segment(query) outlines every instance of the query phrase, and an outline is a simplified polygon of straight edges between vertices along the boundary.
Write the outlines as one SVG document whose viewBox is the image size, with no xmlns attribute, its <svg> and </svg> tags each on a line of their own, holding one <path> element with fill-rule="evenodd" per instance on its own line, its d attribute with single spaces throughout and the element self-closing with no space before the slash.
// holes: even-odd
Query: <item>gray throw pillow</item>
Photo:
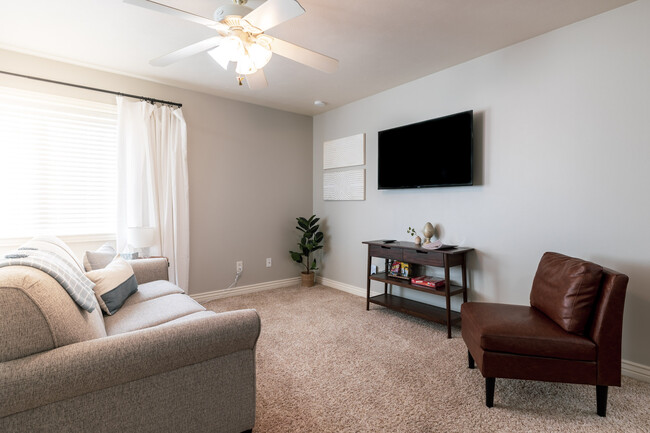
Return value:
<svg viewBox="0 0 650 433">
<path fill-rule="evenodd" d="M 114 259 L 117 254 L 115 250 L 110 244 L 105 244 L 95 251 L 86 251 L 83 259 L 84 267 L 86 272 L 104 268 Z"/>
</svg>

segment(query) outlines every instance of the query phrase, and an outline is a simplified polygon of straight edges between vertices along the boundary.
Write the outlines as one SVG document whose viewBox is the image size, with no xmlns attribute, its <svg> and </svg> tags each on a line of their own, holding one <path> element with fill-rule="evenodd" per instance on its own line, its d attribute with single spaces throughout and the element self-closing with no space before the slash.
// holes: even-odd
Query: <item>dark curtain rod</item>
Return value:
<svg viewBox="0 0 650 433">
<path fill-rule="evenodd" d="M 121 96 L 129 97 L 146 101 L 153 103 L 159 103 L 173 106 L 182 107 L 182 104 L 158 99 L 141 96 L 118 92 L 103 89 L 80 85 L 59 81 L 37 77 L 4 71 L 0 70 L 0 73 L 13 76 L 34 80 L 67 86 L 77 88 L 99 92 Z"/>
</svg>

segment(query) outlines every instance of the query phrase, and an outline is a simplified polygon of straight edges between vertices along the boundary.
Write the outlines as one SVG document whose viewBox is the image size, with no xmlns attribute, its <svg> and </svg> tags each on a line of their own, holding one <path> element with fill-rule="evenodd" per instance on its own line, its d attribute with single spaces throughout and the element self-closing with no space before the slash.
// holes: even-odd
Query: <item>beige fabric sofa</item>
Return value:
<svg viewBox="0 0 650 433">
<path fill-rule="evenodd" d="M 98 307 L 91 314 L 81 309 L 49 274 L 30 267 L 16 266 L 0 268 L 0 432 L 243 432 L 253 428 L 255 416 L 255 347 L 260 331 L 259 317 L 253 309 L 218 314 L 208 311 L 167 280 L 167 259 L 147 259 L 132 262 L 139 288 L 113 316 L 103 316 Z"/>
</svg>

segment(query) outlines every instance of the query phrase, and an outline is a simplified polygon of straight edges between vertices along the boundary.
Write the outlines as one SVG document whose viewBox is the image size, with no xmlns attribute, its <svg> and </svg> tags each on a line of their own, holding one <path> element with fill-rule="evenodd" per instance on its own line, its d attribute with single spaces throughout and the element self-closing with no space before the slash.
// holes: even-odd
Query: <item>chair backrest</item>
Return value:
<svg viewBox="0 0 650 433">
<path fill-rule="evenodd" d="M 629 277 L 626 275 L 610 269 L 603 268 L 602 281 L 594 310 L 588 335 L 598 346 L 598 385 L 620 386 L 621 378 L 621 349 L 624 303 Z"/>
<path fill-rule="evenodd" d="M 551 252 L 546 252 L 541 259 L 534 279 L 530 295 L 530 305 L 539 310 L 560 326 L 565 331 L 580 335 L 586 335 L 589 322 L 595 305 L 602 279 L 602 267 L 591 262 Z"/>
</svg>

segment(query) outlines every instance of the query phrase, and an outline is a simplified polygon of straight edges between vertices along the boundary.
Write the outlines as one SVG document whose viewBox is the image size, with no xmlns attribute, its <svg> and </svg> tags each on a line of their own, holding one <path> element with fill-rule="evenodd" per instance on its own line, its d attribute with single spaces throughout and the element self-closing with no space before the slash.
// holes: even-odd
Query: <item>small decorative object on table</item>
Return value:
<svg viewBox="0 0 650 433">
<path fill-rule="evenodd" d="M 414 237 L 414 242 L 416 245 L 420 245 L 421 243 L 421 239 L 418 235 L 417 237 L 416 235 L 417 231 L 416 233 L 415 229 L 409 226 L 409 227 L 406 232 L 412 236 L 416 236 Z"/>
<path fill-rule="evenodd" d="M 423 244 L 424 245 L 428 244 L 431 242 L 431 238 L 434 236 L 435 232 L 433 225 L 429 222 L 427 222 L 424 227 L 423 226 L 422 232 L 425 238 Z"/>
<path fill-rule="evenodd" d="M 441 240 L 437 240 L 424 245 L 423 244 L 423 248 L 432 250 L 437 249 L 449 249 L 454 248 L 458 245 L 454 245 L 444 244 Z"/>
</svg>

